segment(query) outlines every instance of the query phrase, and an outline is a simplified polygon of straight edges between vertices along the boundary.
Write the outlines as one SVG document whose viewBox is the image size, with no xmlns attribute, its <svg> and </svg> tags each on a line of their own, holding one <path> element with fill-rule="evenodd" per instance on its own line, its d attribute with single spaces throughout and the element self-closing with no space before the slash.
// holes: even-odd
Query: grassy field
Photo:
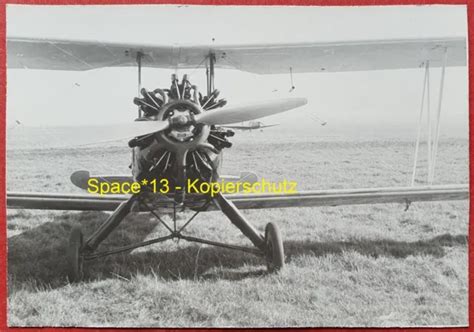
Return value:
<svg viewBox="0 0 474 332">
<path fill-rule="evenodd" d="M 251 255 L 195 244 L 167 242 L 85 264 L 86 282 L 70 285 L 65 278 L 65 246 L 71 226 L 79 223 L 88 235 L 108 214 L 97 212 L 61 212 L 8 210 L 8 226 L 9 324 L 17 326 L 349 326 L 400 326 L 467 325 L 467 249 L 468 201 L 459 202 L 415 203 L 405 212 L 405 206 L 395 204 L 315 208 L 293 208 L 242 212 L 262 231 L 267 222 L 274 221 L 280 226 L 284 239 L 287 266 L 277 275 L 267 275 L 263 261 Z M 413 143 L 391 140 L 366 142 L 289 140 L 278 136 L 278 131 L 270 132 L 273 139 L 260 132 L 240 134 L 234 139 L 235 145 L 225 156 L 224 174 L 237 174 L 242 170 L 251 170 L 270 180 L 297 180 L 298 190 L 408 185 L 411 174 Z M 78 169 L 87 169 L 94 173 L 127 173 L 130 158 L 128 149 L 112 146 L 105 149 L 95 147 L 76 149 L 9 150 L 7 154 L 7 188 L 12 191 L 79 192 L 68 180 L 69 174 Z M 468 183 L 468 141 L 444 139 L 440 146 L 435 183 Z M 164 233 L 163 227 L 147 214 L 128 217 L 103 245 L 104 248 L 151 238 Z M 250 243 L 218 212 L 200 214 L 189 228 L 189 233 L 215 240 L 239 244 Z M 419 179 L 427 178 L 421 168 L 427 164 L 421 161 Z"/>
</svg>

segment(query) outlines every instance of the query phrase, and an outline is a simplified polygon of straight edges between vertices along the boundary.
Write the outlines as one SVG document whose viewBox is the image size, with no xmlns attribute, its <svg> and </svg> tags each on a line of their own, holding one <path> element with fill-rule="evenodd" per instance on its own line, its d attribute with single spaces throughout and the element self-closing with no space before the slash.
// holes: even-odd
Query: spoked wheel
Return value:
<svg viewBox="0 0 474 332">
<path fill-rule="evenodd" d="M 82 255 L 83 237 L 82 231 L 79 227 L 75 226 L 72 230 L 70 235 L 68 249 L 67 248 L 68 270 L 68 277 L 70 282 L 78 282 L 82 280 L 83 274 L 83 259 Z"/>
<path fill-rule="evenodd" d="M 266 254 L 266 258 L 267 268 L 269 272 L 276 272 L 281 269 L 284 265 L 284 252 L 282 239 L 278 228 L 276 224 L 272 223 L 268 223 L 265 230 Z"/>
</svg>

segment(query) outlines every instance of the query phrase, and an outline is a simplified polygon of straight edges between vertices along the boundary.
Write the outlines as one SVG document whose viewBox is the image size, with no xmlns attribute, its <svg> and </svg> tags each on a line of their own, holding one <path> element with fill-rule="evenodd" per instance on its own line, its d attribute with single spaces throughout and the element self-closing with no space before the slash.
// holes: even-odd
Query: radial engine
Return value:
<svg viewBox="0 0 474 332">
<path fill-rule="evenodd" d="M 168 129 L 134 138 L 128 143 L 133 150 L 132 172 L 136 181 L 140 181 L 144 179 L 168 179 L 171 190 L 176 192 L 178 200 L 183 200 L 187 179 L 196 180 L 206 182 L 217 180 L 218 170 L 222 160 L 221 150 L 232 146 L 227 138 L 235 135 L 233 131 L 190 121 L 194 116 L 203 112 L 216 111 L 227 103 L 225 99 L 218 99 L 220 92 L 216 89 L 208 96 L 203 96 L 196 85 L 192 85 L 186 74 L 179 82 L 177 75 L 173 74 L 171 80 L 171 85 L 169 89 L 157 89 L 150 91 L 142 88 L 140 92 L 142 96 L 134 98 L 134 102 L 143 116 L 139 117 L 136 121 L 169 121 L 170 125 Z"/>
</svg>

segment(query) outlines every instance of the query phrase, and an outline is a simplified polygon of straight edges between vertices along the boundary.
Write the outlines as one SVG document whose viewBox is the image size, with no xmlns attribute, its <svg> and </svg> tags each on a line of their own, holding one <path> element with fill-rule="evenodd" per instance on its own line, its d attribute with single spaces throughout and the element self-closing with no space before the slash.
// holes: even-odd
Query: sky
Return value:
<svg viewBox="0 0 474 332">
<path fill-rule="evenodd" d="M 7 5 L 7 36 L 99 40 L 115 42 L 153 44 L 205 44 L 214 39 L 214 44 L 285 43 L 292 42 L 347 41 L 394 38 L 467 37 L 467 19 L 465 6 L 310 7 L 182 6 L 157 5 L 109 6 L 47 6 Z M 260 75 L 232 70 L 218 70 L 216 74 L 216 86 L 221 92 L 221 96 L 235 103 L 246 101 L 292 96 L 306 96 L 310 102 L 303 108 L 262 120 L 267 123 L 280 122 L 283 128 L 311 130 L 316 127 L 329 134 L 338 128 L 402 128 L 415 132 L 419 113 L 424 74 L 423 69 L 405 69 L 343 73 L 311 73 L 295 74 L 293 79 L 296 89 L 290 93 L 291 82 L 289 74 L 277 75 Z M 137 93 L 137 68 L 106 68 L 80 72 L 7 69 L 7 123 L 10 127 L 17 120 L 27 126 L 61 126 L 104 125 L 131 122 L 137 113 L 132 100 Z M 467 135 L 468 111 L 467 67 L 456 67 L 446 69 L 445 94 L 443 98 L 442 133 L 446 135 Z M 169 87 L 170 75 L 175 71 L 145 68 L 143 72 L 143 86 L 150 90 L 159 87 Z M 205 89 L 205 72 L 201 67 L 177 74 L 189 73 L 192 82 Z M 440 69 L 433 69 L 431 74 L 432 104 L 436 103 L 438 96 Z M 328 122 L 324 129 L 315 121 L 315 117 Z"/>
</svg>

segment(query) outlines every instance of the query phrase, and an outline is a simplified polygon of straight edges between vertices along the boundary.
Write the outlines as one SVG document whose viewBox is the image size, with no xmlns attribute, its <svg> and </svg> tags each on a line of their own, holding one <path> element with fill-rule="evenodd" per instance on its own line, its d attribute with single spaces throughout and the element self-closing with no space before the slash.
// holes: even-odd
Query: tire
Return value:
<svg viewBox="0 0 474 332">
<path fill-rule="evenodd" d="M 72 230 L 70 235 L 68 247 L 67 251 L 68 269 L 68 278 L 70 282 L 78 282 L 82 280 L 83 274 L 83 259 L 82 255 L 83 237 L 82 231 L 79 227 L 75 226 Z"/>
<path fill-rule="evenodd" d="M 267 270 L 271 273 L 279 271 L 284 265 L 284 251 L 282 238 L 277 225 L 271 222 L 272 223 L 268 223 L 265 229 L 266 255 Z"/>
</svg>

